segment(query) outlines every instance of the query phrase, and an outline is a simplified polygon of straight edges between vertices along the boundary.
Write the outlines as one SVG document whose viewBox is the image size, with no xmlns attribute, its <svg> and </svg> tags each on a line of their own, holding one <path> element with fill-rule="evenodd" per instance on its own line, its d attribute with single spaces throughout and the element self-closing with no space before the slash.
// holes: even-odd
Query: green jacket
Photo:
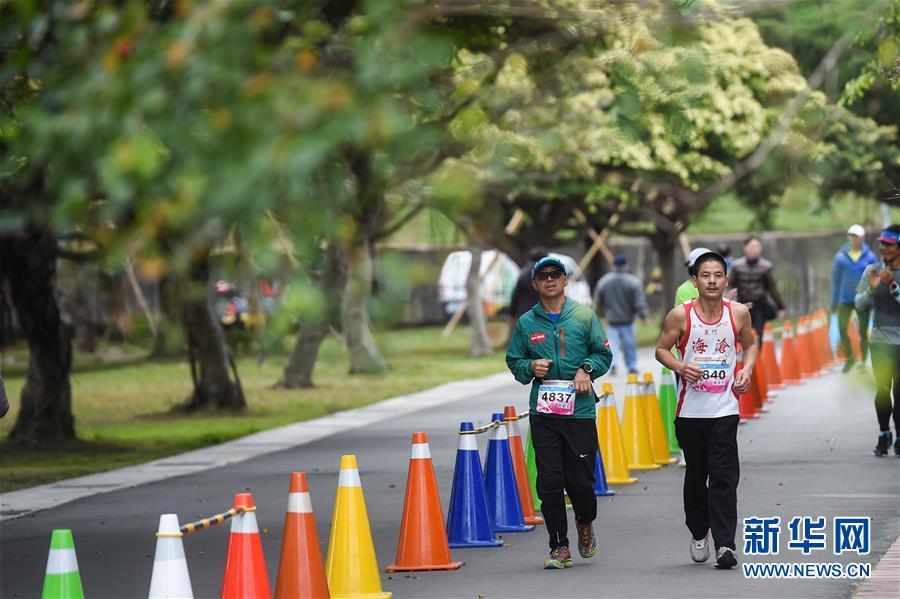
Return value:
<svg viewBox="0 0 900 599">
<path fill-rule="evenodd" d="M 607 372 L 612 361 L 612 354 L 604 331 L 592 309 L 566 298 L 557 325 L 553 324 L 539 303 L 519 318 L 506 354 L 506 363 L 518 382 L 525 384 L 532 383 L 529 404 L 531 414 L 539 414 L 536 410 L 538 390 L 541 380 L 534 377 L 531 368 L 531 361 L 537 359 L 548 359 L 553 360 L 546 378 L 550 380 L 573 380 L 577 369 L 588 362 L 593 368 L 590 379 L 595 380 Z M 596 413 L 594 393 L 576 395 L 574 418 L 594 418 Z M 541 415 L 563 417 L 545 414 Z"/>
</svg>

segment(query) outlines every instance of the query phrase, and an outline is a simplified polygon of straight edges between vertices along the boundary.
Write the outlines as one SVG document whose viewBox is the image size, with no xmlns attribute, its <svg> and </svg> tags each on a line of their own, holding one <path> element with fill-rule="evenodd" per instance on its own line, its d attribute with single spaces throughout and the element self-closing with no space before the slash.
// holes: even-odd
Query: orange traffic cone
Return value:
<svg viewBox="0 0 900 599">
<path fill-rule="evenodd" d="M 274 599 L 328 599 L 329 595 L 322 556 L 305 472 L 292 472 L 290 478 L 289 495 L 284 524 L 284 530 Z"/>
<path fill-rule="evenodd" d="M 779 367 L 777 361 L 775 351 L 775 342 L 773 337 L 771 324 L 765 324 L 764 341 L 762 352 L 762 362 L 765 369 L 766 378 L 770 388 L 782 388 L 785 386 L 782 381 Z"/>
<path fill-rule="evenodd" d="M 603 382 L 598 408 L 596 425 L 600 450 L 603 457 L 607 484 L 631 484 L 637 481 L 637 477 L 632 477 L 629 470 L 614 396 L 612 382 Z"/>
<path fill-rule="evenodd" d="M 521 437 L 517 414 L 514 406 L 504 406 L 504 420 L 506 424 L 511 455 L 525 523 L 529 525 L 538 525 L 544 523 L 544 519 L 536 514 L 531 488 L 531 482 L 527 471 L 525 455 Z"/>
<path fill-rule="evenodd" d="M 823 371 L 830 369 L 834 364 L 834 358 L 830 348 L 830 342 L 828 338 L 827 319 L 823 311 L 819 310 L 814 313 L 815 323 L 814 336 L 817 353 L 820 365 Z"/>
<path fill-rule="evenodd" d="M 409 465 L 405 498 L 396 559 L 395 564 L 386 567 L 386 572 L 405 571 L 452 570 L 460 568 L 463 562 L 452 562 L 442 512 L 440 497 L 426 434 L 422 432 L 414 432 L 412 436 L 412 450 Z"/>
<path fill-rule="evenodd" d="M 781 373 L 783 382 L 789 384 L 802 383 L 795 343 L 793 325 L 788 321 L 784 323 L 784 331 L 782 335 L 781 358 Z"/>
<path fill-rule="evenodd" d="M 636 374 L 629 374 L 627 380 L 625 405 L 622 424 L 623 439 L 628 468 L 632 470 L 646 470 L 657 469 L 661 466 L 654 462 L 650 442 L 649 428 L 640 390 L 640 385 Z"/>
<path fill-rule="evenodd" d="M 752 393 L 752 380 L 751 383 L 751 389 L 739 396 L 739 415 L 740 417 L 739 424 L 743 424 L 749 419 L 753 419 L 758 418 L 755 404 Z M 743 367 L 743 353 L 741 345 L 738 343 L 736 347 L 737 356 L 735 372 L 739 372 Z"/>
<path fill-rule="evenodd" d="M 806 317 L 801 317 L 798 321 L 797 350 L 798 360 L 800 373 L 803 378 L 807 378 L 817 375 L 818 369 L 813 353 L 810 346 L 809 336 L 808 321 Z"/>
<path fill-rule="evenodd" d="M 231 531 L 227 553 L 224 579 L 220 597 L 224 599 L 270 599 L 271 595 L 268 577 L 265 565 L 261 541 L 255 512 L 256 508 L 251 493 L 236 493 L 234 503 L 234 508 L 244 507 L 245 511 L 236 515 L 232 520 Z"/>
<path fill-rule="evenodd" d="M 754 369 L 751 378 L 751 391 L 755 408 L 757 412 L 767 412 L 770 410 L 764 404 L 767 398 L 767 393 L 761 367 L 758 364 Z"/>
</svg>

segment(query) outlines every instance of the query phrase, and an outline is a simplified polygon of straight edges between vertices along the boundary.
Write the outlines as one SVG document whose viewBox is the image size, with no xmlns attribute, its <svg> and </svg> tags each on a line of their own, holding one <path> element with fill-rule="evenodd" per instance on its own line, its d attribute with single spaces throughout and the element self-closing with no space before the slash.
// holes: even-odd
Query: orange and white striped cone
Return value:
<svg viewBox="0 0 900 599">
<path fill-rule="evenodd" d="M 504 406 L 504 420 L 506 424 L 510 450 L 525 523 L 531 525 L 539 525 L 544 523 L 543 518 L 536 514 L 534 503 L 531 491 L 531 482 L 527 471 L 525 455 L 515 406 Z"/>
<path fill-rule="evenodd" d="M 251 493 L 236 493 L 234 503 L 234 508 L 244 507 L 244 512 L 234 516 L 232 520 L 223 584 L 220 599 L 271 599 L 271 593 L 266 569 L 253 498 Z"/>
<path fill-rule="evenodd" d="M 794 384 L 802 382 L 795 343 L 793 324 L 788 321 L 783 324 L 783 329 L 781 349 L 781 373 L 783 382 L 790 384 Z"/>
<path fill-rule="evenodd" d="M 451 562 L 451 555 L 443 519 L 440 496 L 429 447 L 426 432 L 414 432 L 412 436 L 412 447 L 409 465 L 405 498 L 396 558 L 396 562 L 386 568 L 386 572 L 413 571 L 454 570 L 463 566 L 462 562 Z"/>
<path fill-rule="evenodd" d="M 284 528 L 279 565 L 276 581 L 275 599 L 329 599 L 329 594 L 322 556 L 305 472 L 291 472 L 288 501 L 284 523 Z"/>
<path fill-rule="evenodd" d="M 767 382 L 770 388 L 779 389 L 786 387 L 782 381 L 780 371 L 776 357 L 775 348 L 775 342 L 772 331 L 772 326 L 766 323 L 765 328 L 761 359 L 765 371 Z"/>
</svg>

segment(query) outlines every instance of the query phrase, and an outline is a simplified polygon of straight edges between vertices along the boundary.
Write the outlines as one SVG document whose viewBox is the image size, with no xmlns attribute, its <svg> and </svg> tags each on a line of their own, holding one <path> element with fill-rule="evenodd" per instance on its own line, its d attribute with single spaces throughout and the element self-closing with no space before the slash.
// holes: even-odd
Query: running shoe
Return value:
<svg viewBox="0 0 900 599">
<path fill-rule="evenodd" d="M 891 431 L 882 431 L 879 435 L 876 447 L 872 452 L 878 457 L 882 457 L 888 455 L 888 448 L 890 447 L 893 440 Z"/>
<path fill-rule="evenodd" d="M 857 361 L 853 358 L 849 358 L 845 363 L 842 369 L 842 373 L 847 373 L 851 371 L 855 365 Z"/>
<path fill-rule="evenodd" d="M 721 547 L 717 549 L 716 558 L 716 563 L 715 567 L 719 569 L 730 569 L 737 565 L 737 559 L 733 549 L 726 547 Z"/>
<path fill-rule="evenodd" d="M 573 566 L 573 562 L 571 557 L 571 553 L 568 547 L 562 546 L 551 550 L 549 557 L 544 564 L 544 569 L 562 569 Z"/>
<path fill-rule="evenodd" d="M 580 524 L 576 523 L 576 527 L 578 536 L 578 546 L 579 554 L 584 558 L 591 558 L 596 554 L 597 548 L 597 541 L 591 524 Z"/>
<path fill-rule="evenodd" d="M 703 563 L 707 561 L 710 554 L 708 538 L 706 537 L 700 540 L 691 539 L 690 550 L 690 555 L 693 562 L 698 563 Z"/>
</svg>

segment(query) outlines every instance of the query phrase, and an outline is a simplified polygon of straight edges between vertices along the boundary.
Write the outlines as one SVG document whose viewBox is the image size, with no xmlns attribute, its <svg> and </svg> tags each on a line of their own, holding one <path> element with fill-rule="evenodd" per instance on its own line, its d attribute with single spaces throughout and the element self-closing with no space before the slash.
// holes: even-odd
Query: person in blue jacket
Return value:
<svg viewBox="0 0 900 599">
<path fill-rule="evenodd" d="M 836 254 L 833 261 L 832 278 L 831 310 L 837 314 L 840 334 L 840 345 L 847 359 L 843 371 L 848 372 L 855 364 L 848 334 L 848 327 L 851 314 L 856 309 L 860 330 L 861 359 L 865 363 L 868 351 L 868 336 L 866 332 L 868 328 L 870 309 L 857 310 L 853 302 L 860 279 L 867 266 L 878 261 L 874 253 L 864 241 L 865 231 L 862 226 L 855 224 L 848 229 L 848 242 Z"/>
</svg>

